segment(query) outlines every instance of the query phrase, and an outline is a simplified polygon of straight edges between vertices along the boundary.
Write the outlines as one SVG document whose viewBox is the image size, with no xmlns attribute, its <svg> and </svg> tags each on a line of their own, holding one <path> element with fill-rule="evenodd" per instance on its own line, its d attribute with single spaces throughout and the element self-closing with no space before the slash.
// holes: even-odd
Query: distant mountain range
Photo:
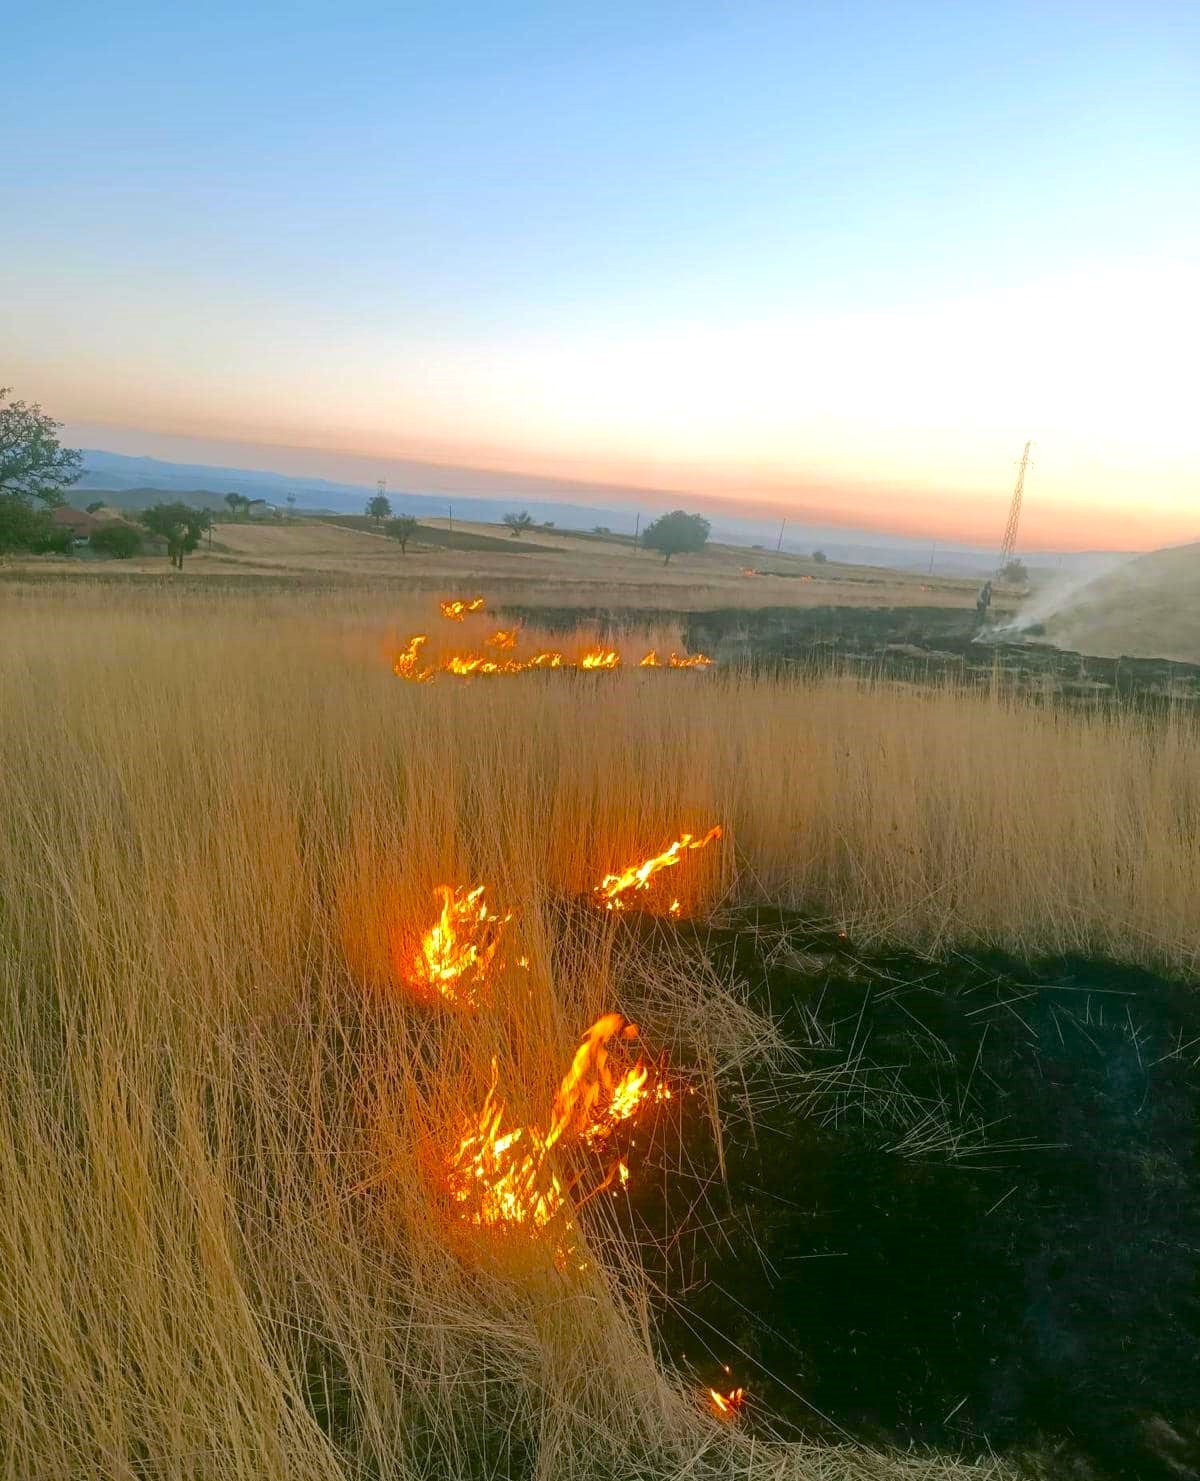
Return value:
<svg viewBox="0 0 1200 1481">
<path fill-rule="evenodd" d="M 110 502 L 121 508 L 147 508 L 165 495 L 202 507 L 223 508 L 226 493 L 234 492 L 281 507 L 294 495 L 296 512 L 361 513 L 376 487 L 258 470 L 175 462 L 84 448 L 84 473 L 72 491 L 72 502 L 82 506 L 93 492 L 111 494 Z M 512 493 L 503 492 L 504 476 L 489 471 L 485 479 L 495 494 L 440 493 L 386 489 L 392 509 L 424 519 L 445 518 L 451 506 L 457 518 L 497 524 L 507 511 L 524 509 L 538 522 L 553 521 L 563 528 L 589 530 L 597 526 L 632 534 L 639 512 L 643 526 L 662 512 L 688 503 L 685 495 L 647 489 L 644 506 L 575 502 L 561 494 L 572 486 L 526 475 L 512 476 Z M 978 576 L 992 571 L 996 561 L 995 549 L 951 543 L 932 545 L 928 540 L 845 527 L 788 522 L 781 549 L 792 554 L 822 549 L 831 560 L 912 571 L 931 569 L 939 575 Z M 774 552 L 779 538 L 779 525 L 761 518 L 721 514 L 710 515 L 714 540 Z M 1115 558 L 1110 552 L 1039 553 L 1022 556 L 1031 569 L 1083 572 L 1111 567 Z"/>
</svg>

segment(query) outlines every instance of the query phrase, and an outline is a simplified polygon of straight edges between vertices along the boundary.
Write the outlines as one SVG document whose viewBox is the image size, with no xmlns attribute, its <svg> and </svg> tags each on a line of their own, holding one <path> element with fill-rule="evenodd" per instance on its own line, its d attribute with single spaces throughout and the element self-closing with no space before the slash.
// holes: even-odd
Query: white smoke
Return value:
<svg viewBox="0 0 1200 1481">
<path fill-rule="evenodd" d="M 988 635 L 999 639 L 1020 637 L 1031 628 L 1062 616 L 1075 606 L 1091 585 L 1120 567 L 1129 564 L 1132 558 L 1127 556 L 1114 556 L 1110 559 L 1090 563 L 1085 570 L 1057 573 L 1047 583 L 1036 586 L 1008 620 L 991 628 Z"/>
</svg>

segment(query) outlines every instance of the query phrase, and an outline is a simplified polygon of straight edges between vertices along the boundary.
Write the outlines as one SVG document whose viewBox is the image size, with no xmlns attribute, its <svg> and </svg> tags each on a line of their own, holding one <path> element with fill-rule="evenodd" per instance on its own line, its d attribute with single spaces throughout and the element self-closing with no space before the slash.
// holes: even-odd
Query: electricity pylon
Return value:
<svg viewBox="0 0 1200 1481">
<path fill-rule="evenodd" d="M 1030 452 L 1032 442 L 1027 440 L 1018 467 L 1018 471 L 1007 522 L 1002 540 L 998 570 L 1002 572 L 1014 555 L 1018 528 L 1021 511 L 1026 472 L 1031 463 Z"/>
</svg>

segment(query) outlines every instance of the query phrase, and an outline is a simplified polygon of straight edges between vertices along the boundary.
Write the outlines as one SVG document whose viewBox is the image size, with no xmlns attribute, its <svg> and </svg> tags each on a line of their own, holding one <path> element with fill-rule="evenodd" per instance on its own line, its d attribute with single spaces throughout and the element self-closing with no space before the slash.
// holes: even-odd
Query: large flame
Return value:
<svg viewBox="0 0 1200 1481">
<path fill-rule="evenodd" d="M 393 671 L 397 676 L 413 682 L 425 682 L 433 678 L 434 672 L 433 667 L 421 665 L 421 650 L 427 641 L 427 636 L 422 634 L 412 636 L 404 649 L 394 658 Z"/>
<path fill-rule="evenodd" d="M 485 598 L 481 596 L 475 598 L 461 599 L 445 599 L 440 601 L 439 605 L 442 616 L 453 621 L 462 622 L 466 615 L 482 611 L 485 607 Z"/>
<path fill-rule="evenodd" d="M 475 1226 L 521 1228 L 536 1232 L 555 1222 L 556 1256 L 561 1264 L 574 1247 L 574 1230 L 563 1185 L 549 1155 L 558 1143 L 577 1140 L 597 1151 L 619 1125 L 632 1119 L 644 1105 L 670 1099 L 670 1089 L 663 1080 L 652 1082 L 650 1069 L 641 1061 L 618 1077 L 612 1069 L 610 1043 L 635 1040 L 639 1031 L 618 1012 L 601 1016 L 586 1032 L 559 1087 L 545 1127 L 504 1128 L 505 1107 L 497 1092 L 498 1071 L 493 1059 L 491 1085 L 479 1115 L 468 1122 L 457 1147 L 446 1161 L 447 1186 L 459 1216 Z M 628 1163 L 619 1157 L 584 1198 L 593 1197 L 618 1180 L 625 1186 L 629 1177 Z"/>
<path fill-rule="evenodd" d="M 480 988 L 487 982 L 505 925 L 512 919 L 511 913 L 501 915 L 491 911 L 483 900 L 484 885 L 469 889 L 439 884 L 434 892 L 442 900 L 438 919 L 422 937 L 419 948 L 402 967 L 405 980 L 419 995 L 436 996 L 457 1006 L 475 1006 Z"/>
<path fill-rule="evenodd" d="M 722 836 L 721 825 L 715 825 L 702 838 L 695 838 L 691 833 L 685 833 L 660 853 L 628 867 L 617 874 L 607 874 L 594 890 L 599 902 L 608 910 L 621 910 L 626 905 L 623 896 L 630 892 L 647 890 L 654 875 L 664 869 L 676 866 L 685 852 L 704 848 L 711 841 Z M 679 902 L 674 900 L 668 912 L 676 916 L 679 912 Z"/>
</svg>

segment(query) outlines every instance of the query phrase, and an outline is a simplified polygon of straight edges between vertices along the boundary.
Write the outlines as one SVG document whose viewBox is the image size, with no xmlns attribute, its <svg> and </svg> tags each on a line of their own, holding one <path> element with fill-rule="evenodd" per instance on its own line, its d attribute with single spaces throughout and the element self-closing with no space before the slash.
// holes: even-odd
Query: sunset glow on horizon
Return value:
<svg viewBox="0 0 1200 1481">
<path fill-rule="evenodd" d="M 35 60 L 15 82 L 19 105 L 40 120 L 17 157 L 9 213 L 29 228 L 5 255 L 1 381 L 64 420 L 80 445 L 396 487 L 468 490 L 476 468 L 591 485 L 616 502 L 676 496 L 679 504 L 963 542 L 996 541 L 1023 442 L 1036 441 L 1021 539 L 1025 549 L 1142 549 L 1200 538 L 1193 358 L 1200 331 L 1200 206 L 1186 182 L 1200 142 L 1198 14 L 1173 4 L 1131 10 L 1020 5 L 953 11 L 934 5 L 799 8 L 757 3 L 741 7 L 621 6 L 587 17 L 537 5 L 402 13 L 381 5 L 262 7 L 251 17 L 224 3 L 182 19 L 139 4 L 112 15 L 64 8 L 53 52 L 30 17 L 21 44 Z"/>
</svg>

